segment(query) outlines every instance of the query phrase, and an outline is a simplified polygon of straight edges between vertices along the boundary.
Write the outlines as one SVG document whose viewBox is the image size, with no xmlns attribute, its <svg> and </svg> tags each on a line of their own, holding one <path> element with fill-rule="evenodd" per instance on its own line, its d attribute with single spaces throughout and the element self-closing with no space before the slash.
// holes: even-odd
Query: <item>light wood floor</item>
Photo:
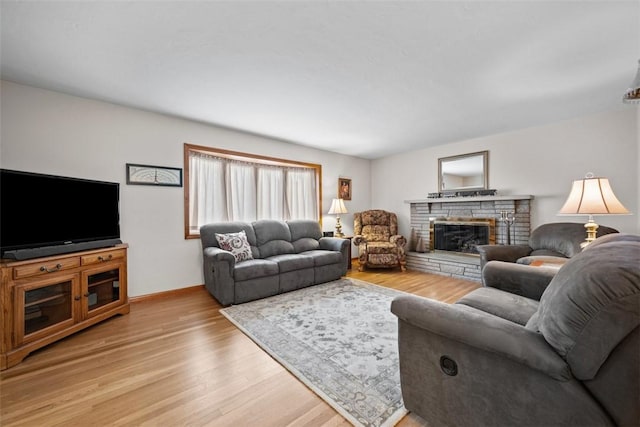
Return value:
<svg viewBox="0 0 640 427">
<path fill-rule="evenodd" d="M 33 353 L 21 363 L 0 373 L 0 425 L 5 426 L 256 426 L 346 426 L 351 425 L 327 404 L 263 351 L 219 313 L 220 306 L 203 287 L 133 302 L 130 314 L 115 317 Z M 358 272 L 356 263 L 347 276 L 451 303 L 480 285 L 476 283 L 413 271 L 385 270 Z M 426 425 L 419 417 L 409 414 L 397 426 L 405 427 Z"/>
</svg>

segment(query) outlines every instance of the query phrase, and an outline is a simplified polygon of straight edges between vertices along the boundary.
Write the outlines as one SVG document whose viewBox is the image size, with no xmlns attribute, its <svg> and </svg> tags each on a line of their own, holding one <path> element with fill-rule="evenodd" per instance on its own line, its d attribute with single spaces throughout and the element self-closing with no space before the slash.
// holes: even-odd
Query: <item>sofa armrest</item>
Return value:
<svg viewBox="0 0 640 427">
<path fill-rule="evenodd" d="M 407 242 L 406 238 L 404 236 L 400 235 L 394 235 L 390 237 L 390 243 L 394 244 L 399 247 L 402 248 L 406 247 Z"/>
<path fill-rule="evenodd" d="M 206 262 L 214 263 L 219 262 L 229 262 L 231 270 L 235 265 L 235 258 L 231 252 L 215 247 L 206 247 L 203 252 L 203 257 Z"/>
<path fill-rule="evenodd" d="M 395 297 L 391 305 L 391 310 L 400 320 L 425 331 L 463 344 L 474 349 L 486 351 L 499 358 L 507 359 L 542 373 L 556 380 L 567 381 L 572 378 L 569 367 L 544 339 L 542 335 L 515 323 L 461 304 L 448 304 L 412 295 Z"/>
<path fill-rule="evenodd" d="M 343 263 L 341 275 L 345 275 L 347 272 L 349 264 L 350 249 L 351 242 L 347 239 L 340 238 L 336 237 L 322 237 L 319 241 L 320 244 L 319 247 L 321 249 L 341 252 Z"/>
<path fill-rule="evenodd" d="M 481 267 L 489 261 L 495 260 L 515 263 L 520 258 L 528 255 L 532 252 L 532 248 L 527 245 L 478 245 L 476 248 L 481 258 Z"/>
<path fill-rule="evenodd" d="M 367 243 L 367 240 L 365 236 L 361 235 L 355 235 L 353 238 L 353 242 L 355 246 L 358 246 L 363 243 Z"/>
<path fill-rule="evenodd" d="M 350 243 L 348 239 L 344 239 L 336 237 L 323 237 L 319 239 L 319 248 L 323 250 L 340 251 L 346 250 L 348 244 Z"/>
<path fill-rule="evenodd" d="M 482 282 L 484 286 L 498 289 L 539 301 L 543 293 L 559 269 L 554 267 L 532 266 L 514 263 L 499 261 L 489 261 L 482 270 Z"/>
<path fill-rule="evenodd" d="M 233 273 L 236 261 L 232 253 L 216 247 L 208 247 L 203 249 L 203 269 L 205 286 L 210 293 L 223 305 L 228 305 L 234 303 L 235 293 L 235 281 Z"/>
</svg>

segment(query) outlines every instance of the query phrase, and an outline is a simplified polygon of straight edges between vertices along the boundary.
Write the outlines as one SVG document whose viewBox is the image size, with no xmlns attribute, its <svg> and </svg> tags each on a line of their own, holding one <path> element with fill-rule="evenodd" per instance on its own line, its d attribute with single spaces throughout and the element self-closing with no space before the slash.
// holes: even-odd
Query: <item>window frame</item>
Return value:
<svg viewBox="0 0 640 427">
<path fill-rule="evenodd" d="M 286 167 L 309 168 L 315 169 L 315 173 L 317 186 L 318 208 L 318 216 L 320 225 L 322 225 L 322 165 L 318 164 L 297 161 L 235 151 L 187 143 L 184 143 L 183 151 L 184 159 L 184 231 L 185 239 L 200 239 L 200 232 L 190 232 L 189 198 L 190 190 L 190 152 L 196 152 L 232 160 L 236 160 L 249 163 Z"/>
</svg>

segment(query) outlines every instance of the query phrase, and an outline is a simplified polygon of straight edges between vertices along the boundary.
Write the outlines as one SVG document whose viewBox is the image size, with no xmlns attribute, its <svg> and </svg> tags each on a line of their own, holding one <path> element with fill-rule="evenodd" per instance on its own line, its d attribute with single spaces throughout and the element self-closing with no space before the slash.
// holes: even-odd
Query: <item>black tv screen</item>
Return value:
<svg viewBox="0 0 640 427">
<path fill-rule="evenodd" d="M 0 169 L 0 249 L 3 256 L 9 251 L 56 246 L 65 246 L 86 242 L 119 239 L 120 235 L 119 218 L 119 184 L 117 183 L 49 175 L 4 169 Z"/>
</svg>

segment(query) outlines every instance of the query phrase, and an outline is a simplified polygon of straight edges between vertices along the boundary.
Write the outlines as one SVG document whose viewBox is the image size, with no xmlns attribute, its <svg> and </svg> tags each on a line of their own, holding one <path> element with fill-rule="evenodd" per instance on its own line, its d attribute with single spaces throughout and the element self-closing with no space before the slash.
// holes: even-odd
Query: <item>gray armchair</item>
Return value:
<svg viewBox="0 0 640 427">
<path fill-rule="evenodd" d="M 563 222 L 544 224 L 534 229 L 530 236 L 528 244 L 514 245 L 481 245 L 477 247 L 480 257 L 480 263 L 482 282 L 484 286 L 493 287 L 538 300 L 560 267 L 572 257 L 582 251 L 581 244 L 585 239 L 586 235 L 584 224 Z M 597 237 L 619 232 L 615 229 L 605 226 L 599 226 Z"/>
<path fill-rule="evenodd" d="M 640 235 L 615 234 L 596 239 L 588 248 L 571 258 L 556 274 L 539 301 L 492 288 L 479 288 L 451 305 L 412 295 L 396 297 L 390 310 L 398 317 L 401 384 L 405 407 L 435 426 L 637 426 L 640 419 L 640 263 Z"/>
<path fill-rule="evenodd" d="M 481 245 L 477 246 L 481 262 L 481 269 L 488 262 L 492 260 L 524 264 L 529 264 L 536 261 L 543 261 L 564 262 L 582 251 L 580 244 L 586 239 L 586 231 L 582 223 L 559 222 L 557 223 L 549 223 L 541 225 L 531 232 L 528 244 L 514 245 Z M 597 231 L 597 237 L 612 233 L 617 233 L 618 230 L 605 226 L 600 226 Z"/>
</svg>

